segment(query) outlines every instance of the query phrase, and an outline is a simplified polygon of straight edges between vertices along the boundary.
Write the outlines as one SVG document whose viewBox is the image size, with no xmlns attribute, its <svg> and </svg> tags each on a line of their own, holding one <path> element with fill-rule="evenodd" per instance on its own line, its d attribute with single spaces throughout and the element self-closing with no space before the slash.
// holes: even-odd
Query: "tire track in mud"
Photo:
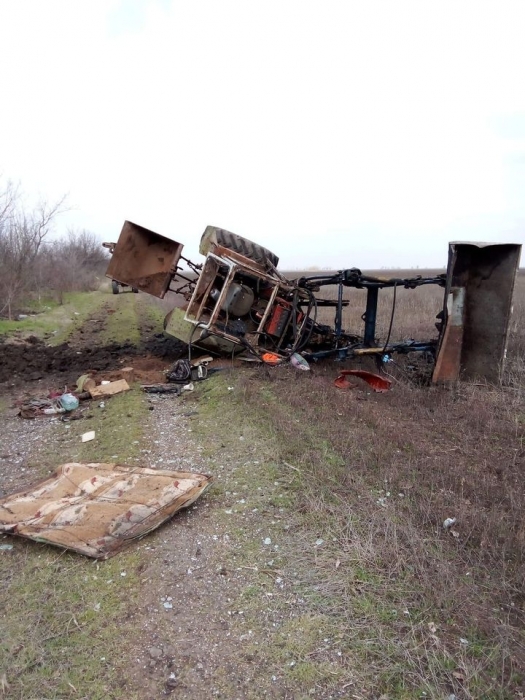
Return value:
<svg viewBox="0 0 525 700">
<path fill-rule="evenodd" d="M 103 342 L 103 336 L 108 324 L 109 316 L 115 311 L 115 300 L 111 299 L 86 319 L 82 325 L 74 330 L 66 342 L 54 346 L 47 344 L 46 340 L 31 336 L 25 340 L 16 339 L 0 340 L 0 384 L 5 383 L 13 387 L 17 387 L 26 382 L 37 382 L 45 379 L 47 383 L 58 379 L 61 384 L 66 380 L 70 382 L 88 371 L 103 372 L 112 370 L 122 365 L 122 360 L 132 362 L 134 357 L 149 356 L 162 359 L 168 362 L 179 357 L 184 348 L 180 341 L 163 335 L 162 328 L 156 332 L 155 323 L 144 309 L 143 302 L 137 300 L 138 317 L 137 322 L 141 339 L 137 345 L 129 341 L 119 342 Z"/>
</svg>

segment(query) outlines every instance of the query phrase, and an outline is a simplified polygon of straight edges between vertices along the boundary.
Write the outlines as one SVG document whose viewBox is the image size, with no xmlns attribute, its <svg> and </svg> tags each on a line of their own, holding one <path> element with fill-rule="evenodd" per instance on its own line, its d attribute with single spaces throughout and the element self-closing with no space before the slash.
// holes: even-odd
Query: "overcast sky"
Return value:
<svg viewBox="0 0 525 700">
<path fill-rule="evenodd" d="M 189 257 L 196 257 L 199 238 L 207 224 L 220 226 L 265 245 L 280 256 L 282 268 L 314 265 L 331 267 L 444 266 L 449 239 L 525 242 L 525 2 L 362 0 L 0 0 L 0 174 L 21 183 L 28 196 L 55 199 L 67 192 L 72 210 L 59 224 L 59 232 L 69 225 L 90 229 L 105 240 L 115 240 L 126 218 L 186 244 Z"/>
</svg>

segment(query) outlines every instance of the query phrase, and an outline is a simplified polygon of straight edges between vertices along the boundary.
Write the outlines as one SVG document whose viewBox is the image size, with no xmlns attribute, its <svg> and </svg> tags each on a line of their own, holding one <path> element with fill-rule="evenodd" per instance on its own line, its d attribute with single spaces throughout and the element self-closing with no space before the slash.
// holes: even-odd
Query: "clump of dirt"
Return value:
<svg viewBox="0 0 525 700">
<path fill-rule="evenodd" d="M 157 334 L 137 346 L 128 342 L 103 345 L 82 345 L 80 351 L 75 343 L 65 343 L 55 346 L 48 345 L 43 341 L 33 336 L 22 341 L 10 342 L 0 342 L 0 352 L 2 359 L 0 366 L 0 383 L 38 380 L 47 375 L 64 374 L 78 376 L 88 371 L 103 372 L 121 367 L 125 364 L 136 365 L 139 358 L 157 360 L 161 359 L 168 362 L 178 359 L 184 351 L 184 345 L 179 341 Z M 155 366 L 150 369 L 159 370 L 158 362 Z"/>
</svg>

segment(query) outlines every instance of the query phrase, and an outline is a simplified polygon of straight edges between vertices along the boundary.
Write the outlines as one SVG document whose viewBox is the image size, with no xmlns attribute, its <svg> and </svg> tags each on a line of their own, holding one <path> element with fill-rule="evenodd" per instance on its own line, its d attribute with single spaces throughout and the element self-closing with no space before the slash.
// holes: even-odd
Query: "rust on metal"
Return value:
<svg viewBox="0 0 525 700">
<path fill-rule="evenodd" d="M 107 277 L 162 299 L 167 292 L 173 278 L 177 271 L 177 266 L 182 254 L 183 245 L 139 225 L 126 221 L 123 226 L 118 240 L 114 247 L 109 265 L 106 272 Z"/>
<path fill-rule="evenodd" d="M 448 382 L 463 378 L 498 382 L 501 377 L 507 341 L 513 289 L 521 248 L 518 244 L 451 243 L 449 247 L 448 272 L 397 278 L 377 277 L 365 274 L 356 267 L 306 276 L 293 280 L 286 279 L 276 268 L 278 257 L 266 248 L 221 228 L 208 226 L 202 236 L 199 250 L 207 259 L 198 266 L 182 256 L 182 245 L 130 222 L 125 223 L 106 274 L 114 280 L 162 298 L 169 288 L 183 297 L 165 319 L 165 331 L 189 345 L 221 354 L 247 353 L 261 360 L 265 353 L 272 353 L 286 360 L 299 353 L 306 361 L 330 358 L 340 360 L 367 355 L 386 362 L 393 353 L 424 353 L 433 363 L 433 382 Z M 396 311 L 396 294 L 399 289 L 413 290 L 426 285 L 436 285 L 445 289 L 444 305 L 439 314 L 438 333 L 426 340 L 396 340 L 392 334 Z M 345 297 L 346 288 L 365 290 L 366 300 L 362 330 L 344 327 L 343 309 L 350 303 Z M 377 319 L 379 291 L 393 289 L 393 299 L 389 329 L 386 339 L 377 338 Z M 334 320 L 331 324 L 319 322 L 318 309 L 325 306 L 334 308 Z M 331 287 L 333 291 L 331 300 L 317 295 L 323 287 Z M 188 265 L 189 272 L 177 266 L 181 259 Z M 176 277 L 179 287 L 170 286 Z"/>
<path fill-rule="evenodd" d="M 7 496 L 0 500 L 0 531 L 69 549 L 97 559 L 106 559 L 114 555 L 135 539 L 155 529 L 181 509 L 189 506 L 203 493 L 212 481 L 212 477 L 199 473 L 159 470 L 104 463 L 68 463 L 59 467 L 54 476 L 38 483 L 28 490 Z"/>
<path fill-rule="evenodd" d="M 433 382 L 445 382 L 460 379 L 472 380 L 483 379 L 497 384 L 501 379 L 506 351 L 514 285 L 520 259 L 521 245 L 462 242 L 449 243 L 449 257 L 445 295 L 443 328 L 441 333 L 433 378 Z"/>
</svg>

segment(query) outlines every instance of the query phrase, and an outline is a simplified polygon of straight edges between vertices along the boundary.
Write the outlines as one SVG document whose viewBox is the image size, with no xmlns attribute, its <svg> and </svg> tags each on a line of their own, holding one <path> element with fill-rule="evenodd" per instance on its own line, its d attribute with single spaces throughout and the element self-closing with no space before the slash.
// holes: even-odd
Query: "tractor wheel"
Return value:
<svg viewBox="0 0 525 700">
<path fill-rule="evenodd" d="M 113 280 L 112 281 L 112 293 L 115 294 L 119 294 L 119 285 L 117 281 Z"/>
<path fill-rule="evenodd" d="M 213 250 L 213 245 L 218 245 L 231 250 L 242 255 L 247 258 L 268 268 L 277 267 L 279 259 L 275 254 L 262 246 L 240 236 L 217 227 L 208 226 L 205 231 L 201 239 L 199 251 L 201 254 L 206 255 Z"/>
</svg>

